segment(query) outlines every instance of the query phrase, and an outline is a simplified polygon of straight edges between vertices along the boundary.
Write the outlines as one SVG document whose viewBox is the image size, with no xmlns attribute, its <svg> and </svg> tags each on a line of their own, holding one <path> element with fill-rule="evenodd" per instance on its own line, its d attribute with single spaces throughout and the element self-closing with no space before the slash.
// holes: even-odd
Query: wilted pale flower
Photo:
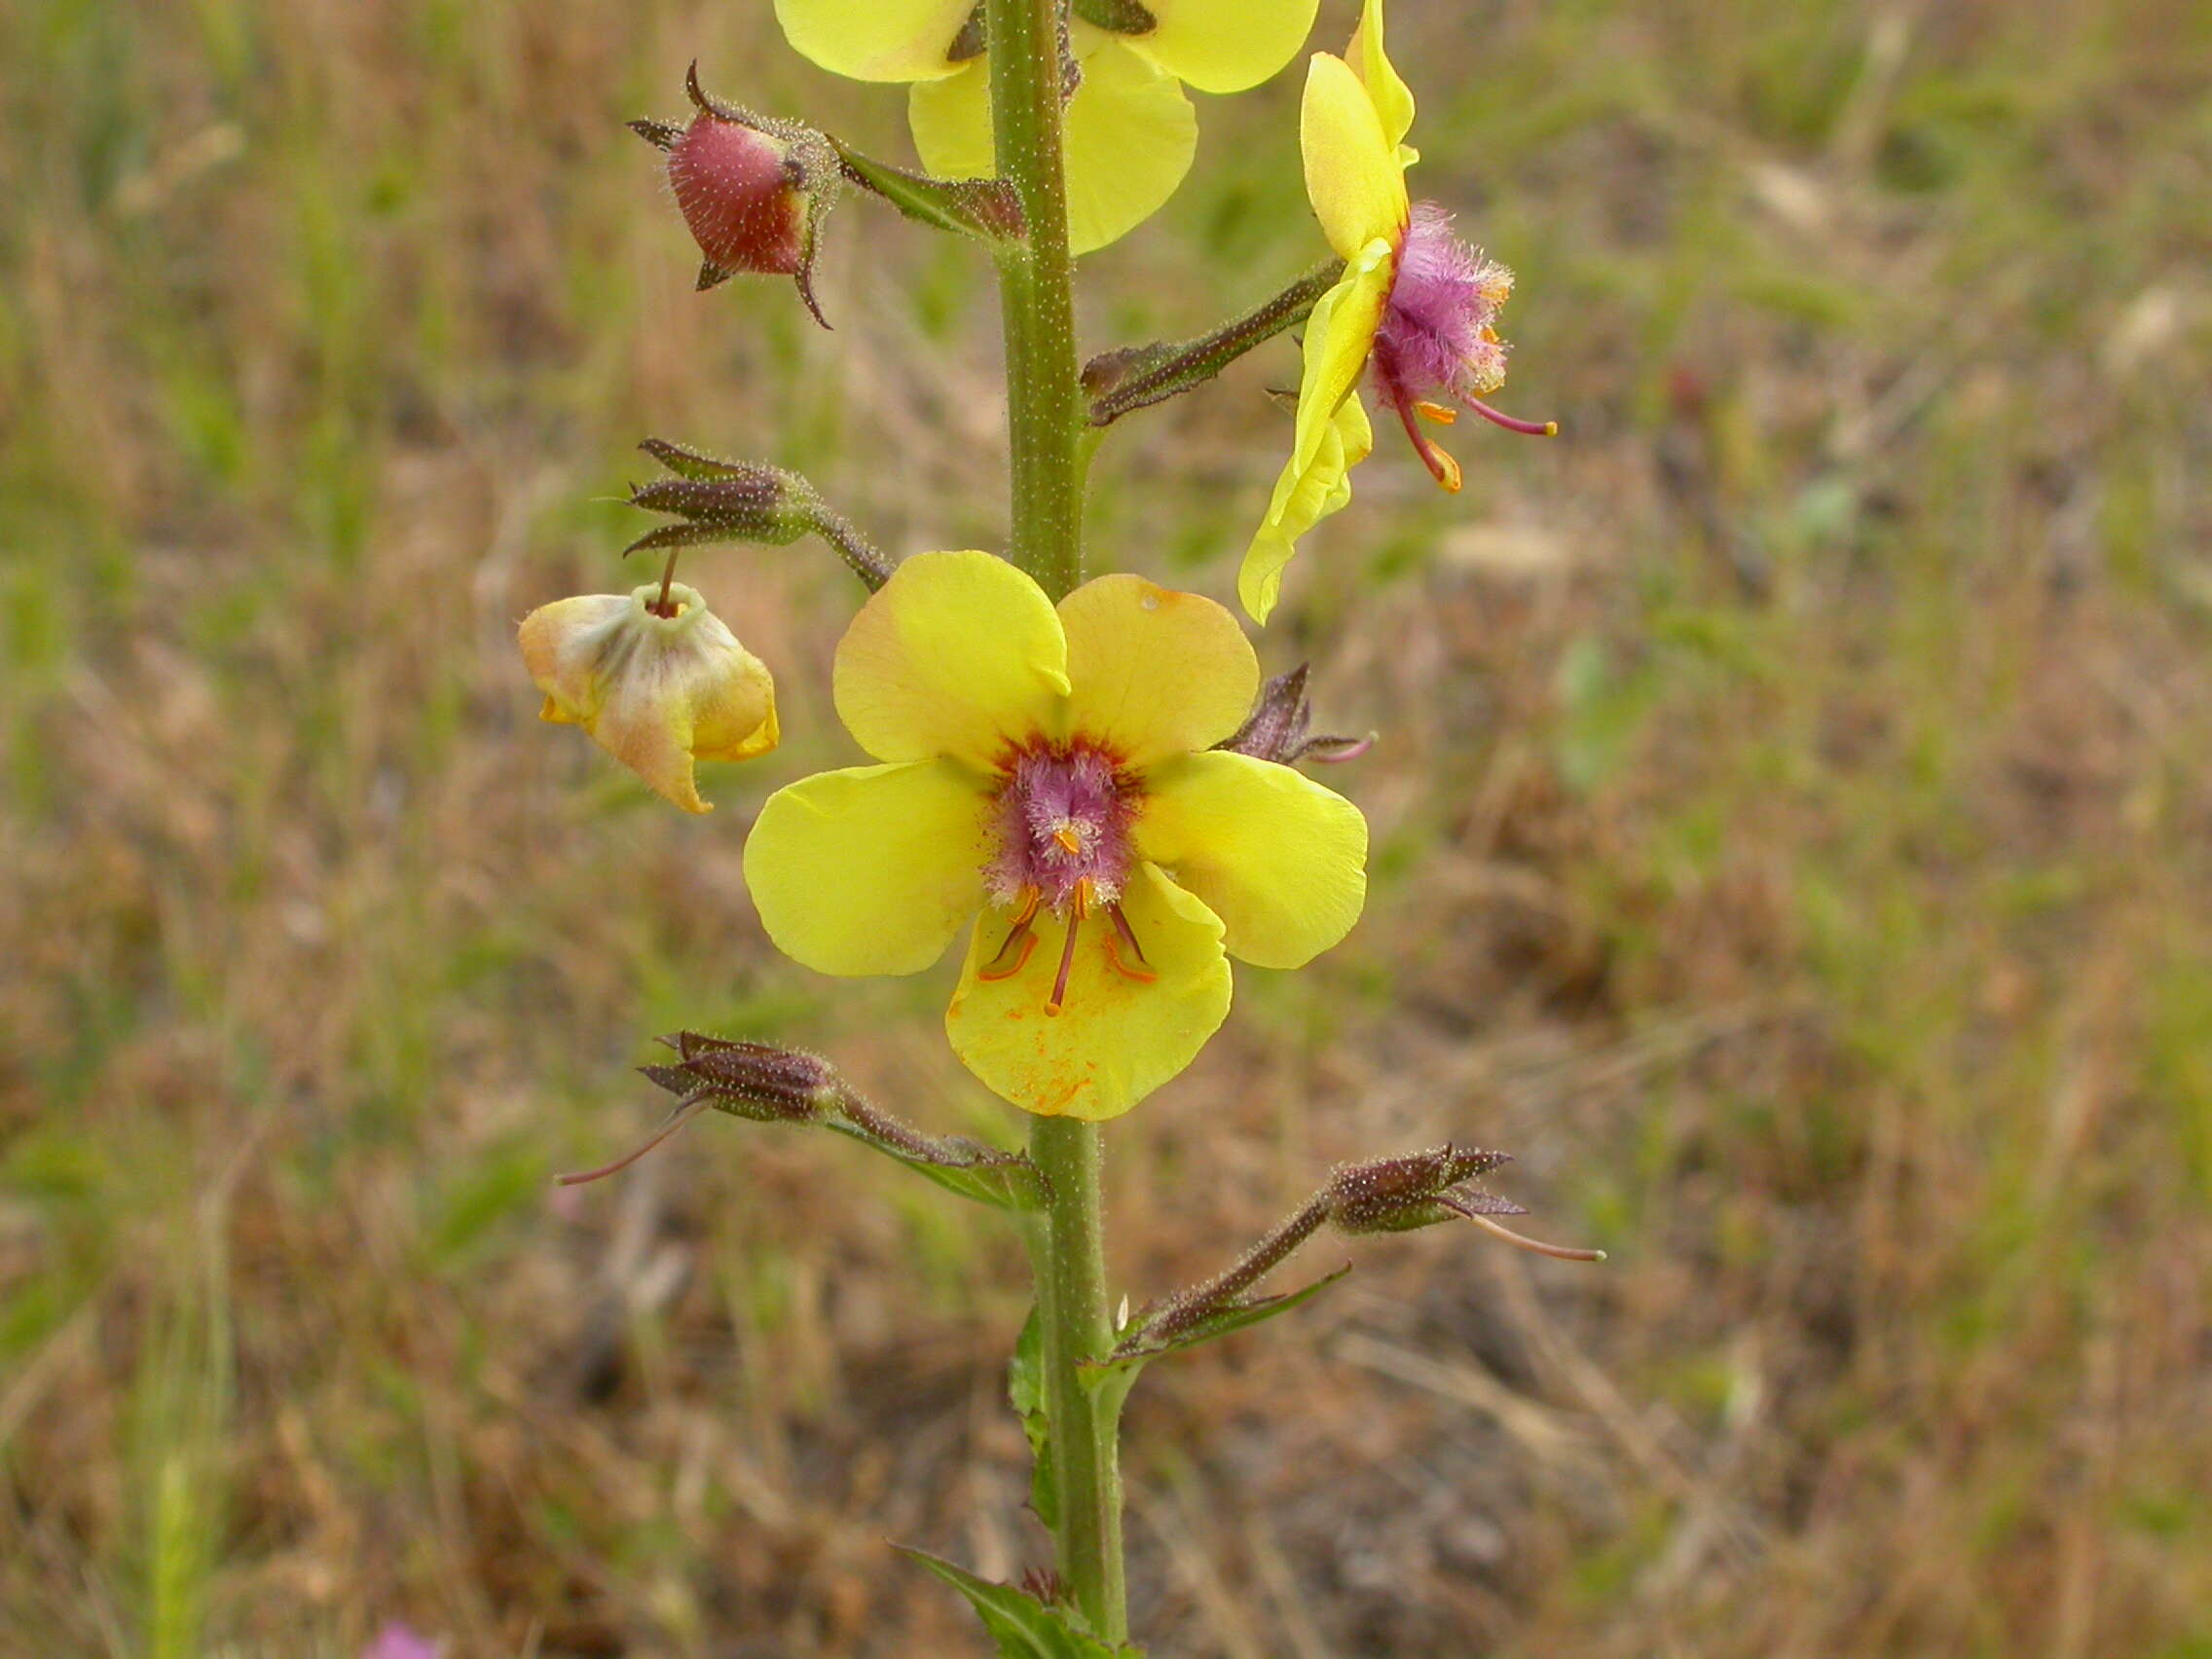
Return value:
<svg viewBox="0 0 2212 1659">
<path fill-rule="evenodd" d="M 1197 121 L 1183 84 L 1216 94 L 1247 90 L 1283 68 L 1312 27 L 1316 0 L 1071 0 L 1067 40 L 1082 79 L 1064 113 L 1070 248 L 1080 254 L 1111 242 L 1150 216 L 1171 197 L 1192 165 Z M 911 83 L 909 120 L 917 149 L 929 171 L 947 178 L 996 175 L 983 7 L 975 0 L 776 0 L 777 16 L 793 47 L 825 69 L 863 81 Z"/>
<path fill-rule="evenodd" d="M 1277 481 L 1266 519 L 1246 553 L 1238 583 L 1241 602 L 1256 620 L 1266 621 L 1299 535 L 1349 501 L 1348 471 L 1372 451 L 1372 431 L 1357 387 L 1371 362 L 1375 387 L 1441 485 L 1456 492 L 1461 483 L 1458 464 L 1419 427 L 1419 419 L 1450 424 L 1456 412 L 1433 400 L 1445 396 L 1510 431 L 1549 435 L 1557 425 L 1505 417 L 1483 401 L 1505 378 L 1505 349 L 1493 324 L 1512 286 L 1512 274 L 1451 235 L 1449 215 L 1432 203 L 1411 203 L 1403 173 L 1419 155 L 1403 142 L 1414 116 L 1413 96 L 1384 55 L 1382 0 L 1368 0 L 1346 57 L 1313 54 L 1304 98 L 1301 138 L 1309 202 L 1334 250 L 1347 262 L 1342 280 L 1316 303 L 1307 328 L 1292 458 Z"/>
<path fill-rule="evenodd" d="M 825 773 L 779 791 L 765 805 L 746 846 L 747 881 L 771 940 L 803 964 L 833 975 L 911 974 L 932 966 L 970 917 L 977 917 L 946 1027 L 960 1058 L 996 1092 L 1026 1111 L 1096 1120 L 1117 1116 L 1187 1065 L 1227 1014 L 1232 989 L 1227 954 L 1265 967 L 1297 968 L 1346 934 L 1365 899 L 1366 824 L 1354 805 L 1287 766 L 1210 747 L 1238 730 L 1260 685 L 1256 659 L 1234 617 L 1214 602 L 1119 573 L 1088 582 L 1054 607 L 1028 574 L 983 552 L 924 553 L 904 563 L 857 616 L 836 651 L 834 690 L 839 717 L 880 764 Z"/>
<path fill-rule="evenodd" d="M 713 810 L 695 790 L 694 759 L 742 761 L 772 751 L 779 739 L 772 677 L 687 584 L 669 583 L 666 614 L 659 608 L 662 584 L 651 582 L 626 595 L 587 595 L 557 601 L 531 613 L 520 626 L 520 645 L 529 673 L 545 697 L 540 719 L 582 726 L 596 742 L 669 800 L 694 814 Z"/>
</svg>

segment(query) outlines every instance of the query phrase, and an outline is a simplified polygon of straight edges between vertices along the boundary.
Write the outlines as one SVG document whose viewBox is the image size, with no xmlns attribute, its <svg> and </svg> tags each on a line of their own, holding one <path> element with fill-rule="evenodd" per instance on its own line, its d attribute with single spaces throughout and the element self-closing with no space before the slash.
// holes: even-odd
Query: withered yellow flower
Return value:
<svg viewBox="0 0 2212 1659">
<path fill-rule="evenodd" d="M 1297 968 L 1343 938 L 1363 907 L 1367 829 L 1355 805 L 1288 766 L 1212 747 L 1239 729 L 1260 687 L 1256 657 L 1234 617 L 1215 602 L 1122 573 L 1089 581 L 1054 607 L 1032 577 L 991 554 L 929 552 L 907 560 L 860 612 L 836 651 L 833 694 L 841 719 L 878 764 L 824 773 L 780 791 L 766 802 L 746 848 L 747 882 L 770 938 L 797 961 L 831 975 L 911 974 L 929 968 L 975 917 L 946 1030 L 961 1060 L 1000 1096 L 1032 1113 L 1096 1120 L 1117 1116 L 1185 1067 L 1226 1016 L 1232 994 L 1229 955 L 1263 967 Z"/>
<path fill-rule="evenodd" d="M 693 814 L 713 810 L 696 793 L 694 760 L 747 760 L 775 749 L 779 736 L 771 674 L 687 584 L 668 584 L 668 614 L 658 608 L 662 586 L 656 581 L 629 593 L 577 596 L 534 610 L 520 625 L 519 645 L 533 681 L 546 696 L 539 717 L 549 722 L 577 725 L 661 795 Z"/>
</svg>

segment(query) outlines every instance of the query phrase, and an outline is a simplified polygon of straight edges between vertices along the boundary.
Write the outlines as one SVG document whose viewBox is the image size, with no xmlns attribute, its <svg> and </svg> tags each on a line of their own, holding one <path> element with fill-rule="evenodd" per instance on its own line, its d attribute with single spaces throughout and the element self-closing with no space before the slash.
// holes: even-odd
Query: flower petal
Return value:
<svg viewBox="0 0 2212 1659">
<path fill-rule="evenodd" d="M 1123 914 L 1142 948 L 1142 964 L 1131 961 L 1110 915 L 1094 913 L 1080 924 L 1063 1005 L 1056 1014 L 1046 1012 L 1066 939 L 1064 925 L 1046 913 L 1038 917 L 1036 944 L 1017 973 L 993 980 L 979 976 L 1003 945 L 1011 917 L 1001 908 L 980 917 L 945 1022 L 951 1045 L 971 1071 L 1002 1097 L 1031 1113 L 1099 1120 L 1118 1116 L 1186 1067 L 1226 1016 L 1232 998 L 1231 971 L 1222 949 L 1222 923 L 1209 909 L 1148 864 L 1134 871 L 1121 902 Z M 1152 977 L 1141 981 L 1117 968 L 1106 943 L 1111 938 L 1125 966 Z"/>
<path fill-rule="evenodd" d="M 1302 109 L 1301 141 L 1309 202 L 1334 251 L 1350 261 L 1372 240 L 1381 237 L 1395 246 L 1408 229 L 1410 206 L 1401 160 L 1367 87 L 1344 60 L 1326 53 L 1311 57 Z"/>
<path fill-rule="evenodd" d="M 1308 321 L 1303 347 L 1303 362 L 1294 439 L 1294 461 L 1301 467 L 1310 464 L 1342 404 L 1351 396 L 1369 360 L 1394 280 L 1395 252 L 1390 243 L 1377 238 L 1350 262 L 1343 278 L 1320 298 Z"/>
<path fill-rule="evenodd" d="M 1345 54 L 1374 103 L 1386 142 L 1398 147 L 1402 166 L 1419 158 L 1402 145 L 1415 118 L 1415 105 L 1411 91 L 1398 75 L 1384 52 L 1383 0 L 1365 0 L 1360 21 Z"/>
<path fill-rule="evenodd" d="M 1170 198 L 1188 171 L 1196 150 L 1196 115 L 1178 82 L 1110 38 L 1079 25 L 1077 33 L 1097 36 L 1094 51 L 1079 49 L 1084 79 L 1064 117 L 1071 252 L 1083 254 L 1113 241 L 1145 220 Z M 996 171 L 986 68 L 980 60 L 948 79 L 916 85 L 909 95 L 909 122 L 917 150 L 928 170 L 941 177 L 989 177 Z"/>
<path fill-rule="evenodd" d="M 973 0 L 775 0 L 776 17 L 793 48 L 821 67 L 848 78 L 875 82 L 903 82 L 934 79 L 951 74 L 958 68 L 946 55 L 974 8 Z"/>
<path fill-rule="evenodd" d="M 1354 804 L 1289 766 L 1225 752 L 1188 756 L 1156 770 L 1134 834 L 1139 853 L 1162 866 L 1223 920 L 1227 951 L 1242 960 L 1270 968 L 1297 968 L 1343 939 L 1359 916 L 1365 897 L 1366 821 Z"/>
<path fill-rule="evenodd" d="M 1248 547 L 1238 576 L 1238 594 L 1246 612 L 1265 625 L 1279 597 L 1281 573 L 1296 551 L 1296 540 L 1322 519 L 1343 508 L 1352 497 L 1348 471 L 1372 451 L 1372 430 L 1362 402 L 1355 393 L 1340 407 L 1311 464 L 1301 470 L 1293 460 L 1279 476 L 1267 517 Z"/>
<path fill-rule="evenodd" d="M 1283 69 L 1310 32 L 1318 0 L 1153 0 L 1150 9 L 1158 25 L 1146 34 L 1120 37 L 1128 48 L 1199 91 L 1216 93 L 1235 92 L 1257 85 Z"/>
<path fill-rule="evenodd" d="M 947 78 L 917 83 L 909 92 L 909 128 L 925 170 L 941 178 L 992 177 L 997 173 L 990 104 L 987 58 L 977 58 Z"/>
<path fill-rule="evenodd" d="M 1025 741 L 1052 724 L 1067 687 L 1065 644 L 1059 619 L 1037 582 L 1008 562 L 979 551 L 927 552 L 906 560 L 856 616 L 836 650 L 833 678 L 835 708 L 864 750 L 883 761 L 908 761 L 949 755 L 982 770 L 994 767 L 1010 744 Z"/>
<path fill-rule="evenodd" d="M 1395 250 L 1388 241 L 1378 237 L 1347 267 L 1345 276 L 1317 302 L 1307 327 L 1292 457 L 1277 480 L 1267 517 L 1248 547 L 1238 580 L 1239 597 L 1249 614 L 1264 624 L 1277 598 L 1280 572 L 1294 553 L 1297 537 L 1351 498 L 1347 472 L 1372 451 L 1372 431 L 1355 388 L 1368 361 L 1394 281 Z"/>
<path fill-rule="evenodd" d="M 1066 108 L 1065 138 L 1071 253 L 1080 255 L 1111 243 L 1149 218 L 1171 198 L 1192 166 L 1197 145 L 1197 116 L 1178 80 L 1118 45 L 1108 45 L 1083 60 L 1083 84 Z"/>
<path fill-rule="evenodd" d="M 1234 615 L 1204 596 L 1168 590 L 1133 574 L 1122 573 L 1097 578 L 1071 592 L 1058 608 L 1066 639 L 1069 682 L 1064 734 L 1084 736 L 1112 753 L 1121 765 L 1140 769 L 1172 756 L 1206 749 L 1235 732 L 1249 713 L 1260 684 L 1257 659 Z"/>
<path fill-rule="evenodd" d="M 980 780 L 949 761 L 851 768 L 819 774 L 778 791 L 764 805 L 744 848 L 745 878 L 767 934 L 784 953 L 822 973 L 843 976 L 917 973 L 938 961 L 961 925 L 982 903 L 990 802 Z"/>
</svg>

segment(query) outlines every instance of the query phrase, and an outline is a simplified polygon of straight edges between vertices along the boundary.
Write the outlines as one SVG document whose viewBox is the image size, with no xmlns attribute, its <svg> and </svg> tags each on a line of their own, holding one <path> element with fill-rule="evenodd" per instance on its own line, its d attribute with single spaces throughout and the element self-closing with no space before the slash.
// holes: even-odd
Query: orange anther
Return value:
<svg viewBox="0 0 2212 1659">
<path fill-rule="evenodd" d="M 978 979 L 994 981 L 1006 979 L 1019 974 L 1035 948 L 1036 940 L 1031 925 L 1041 903 L 1041 891 L 1032 885 L 1022 890 L 1020 907 L 1001 947 L 988 964 L 977 971 Z"/>
<path fill-rule="evenodd" d="M 1140 983 L 1155 983 L 1158 978 L 1157 973 L 1146 968 L 1132 966 L 1122 959 L 1116 936 L 1109 934 L 1104 940 L 1105 949 L 1110 964 L 1115 971 L 1127 978 Z"/>
<path fill-rule="evenodd" d="M 978 980 L 998 981 L 1010 978 L 1020 973 L 1036 947 L 1037 939 L 1026 923 L 1018 924 L 989 964 L 977 970 Z"/>
</svg>

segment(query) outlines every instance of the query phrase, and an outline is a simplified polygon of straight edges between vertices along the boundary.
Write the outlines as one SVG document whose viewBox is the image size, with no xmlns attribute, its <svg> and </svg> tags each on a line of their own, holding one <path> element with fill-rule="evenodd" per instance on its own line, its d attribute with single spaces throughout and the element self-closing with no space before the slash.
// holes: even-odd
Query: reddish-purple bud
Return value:
<svg viewBox="0 0 2212 1659">
<path fill-rule="evenodd" d="M 697 112 L 687 127 L 652 120 L 633 121 L 631 129 L 668 154 L 668 176 L 682 214 L 704 257 L 696 287 L 707 289 L 741 272 L 792 276 L 815 319 L 828 326 L 811 289 L 811 274 L 821 224 L 834 203 L 844 175 L 835 148 L 824 134 L 802 124 L 764 117 L 711 97 L 700 88 L 694 64 L 685 85 Z"/>
<path fill-rule="evenodd" d="M 702 111 L 668 149 L 668 174 L 681 212 L 709 264 L 724 271 L 794 275 L 804 264 L 807 204 L 791 146 L 770 134 Z"/>
</svg>

